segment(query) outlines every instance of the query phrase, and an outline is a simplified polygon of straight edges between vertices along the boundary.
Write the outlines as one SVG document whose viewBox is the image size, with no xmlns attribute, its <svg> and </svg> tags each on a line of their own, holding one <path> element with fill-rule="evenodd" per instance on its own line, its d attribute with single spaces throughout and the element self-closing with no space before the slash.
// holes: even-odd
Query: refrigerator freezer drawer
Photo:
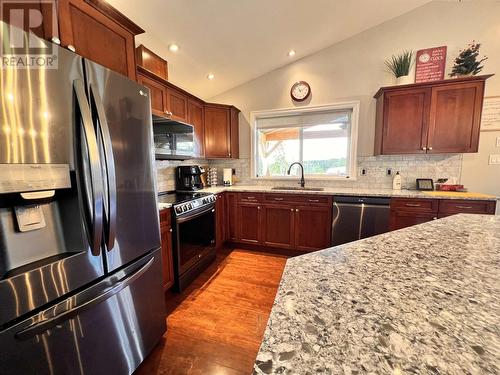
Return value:
<svg viewBox="0 0 500 375">
<path fill-rule="evenodd" d="M 160 250 L 156 250 L 123 270 L 118 272 L 97 284 L 27 320 L 0 333 L 0 366 L 3 374 L 37 373 L 41 374 L 131 374 L 157 343 L 166 329 L 165 322 L 165 310 L 161 284 L 161 267 Z"/>
</svg>

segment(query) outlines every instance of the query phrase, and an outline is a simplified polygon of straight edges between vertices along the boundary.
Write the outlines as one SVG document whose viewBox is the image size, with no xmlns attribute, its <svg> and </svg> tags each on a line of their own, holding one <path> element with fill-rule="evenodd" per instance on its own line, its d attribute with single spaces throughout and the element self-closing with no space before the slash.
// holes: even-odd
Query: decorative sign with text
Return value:
<svg viewBox="0 0 500 375">
<path fill-rule="evenodd" d="M 445 70 L 447 47 L 445 46 L 441 46 L 439 47 L 430 48 L 417 51 L 416 56 L 415 83 L 435 81 L 444 79 L 444 74 Z"/>
</svg>

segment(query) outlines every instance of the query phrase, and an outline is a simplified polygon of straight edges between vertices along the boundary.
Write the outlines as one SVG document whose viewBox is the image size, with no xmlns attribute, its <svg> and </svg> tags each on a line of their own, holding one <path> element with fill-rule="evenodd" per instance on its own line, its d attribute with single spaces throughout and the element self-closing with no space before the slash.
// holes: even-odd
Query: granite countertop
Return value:
<svg viewBox="0 0 500 375">
<path fill-rule="evenodd" d="M 269 192 L 283 194 L 305 194 L 328 195 L 351 196 L 395 197 L 410 198 L 439 199 L 462 199 L 485 200 L 497 200 L 497 197 L 490 195 L 475 193 L 469 193 L 478 195 L 463 196 L 459 193 L 441 192 L 426 192 L 414 190 L 371 189 L 351 188 L 326 188 L 322 191 L 307 191 L 285 190 L 273 190 L 271 186 L 236 185 L 231 187 L 219 186 L 206 188 L 202 191 L 209 192 L 216 194 L 224 191 L 245 192 Z"/>
<path fill-rule="evenodd" d="M 494 196 L 483 194 L 464 196 L 459 193 L 454 194 L 447 192 L 434 192 L 431 194 L 425 192 L 414 190 L 371 189 L 339 188 L 326 188 L 321 191 L 308 191 L 286 190 L 273 190 L 271 186 L 247 185 L 236 185 L 231 187 L 221 186 L 204 188 L 201 192 L 206 192 L 216 194 L 227 191 L 240 192 L 254 192 L 286 194 L 307 194 L 326 195 L 349 196 L 384 197 L 418 198 L 429 199 L 454 199 L 491 200 L 499 200 Z M 163 203 L 159 203 L 159 210 L 172 207 L 172 204 Z"/>
<path fill-rule="evenodd" d="M 500 216 L 472 215 L 461 214 L 290 259 L 287 262 L 254 369 L 255 374 L 500 374 Z"/>
</svg>

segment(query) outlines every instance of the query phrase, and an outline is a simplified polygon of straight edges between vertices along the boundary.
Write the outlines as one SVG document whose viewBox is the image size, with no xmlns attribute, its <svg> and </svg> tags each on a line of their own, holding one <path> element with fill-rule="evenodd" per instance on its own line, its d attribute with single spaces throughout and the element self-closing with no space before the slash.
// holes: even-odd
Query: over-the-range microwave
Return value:
<svg viewBox="0 0 500 375">
<path fill-rule="evenodd" d="M 156 117 L 153 121 L 153 126 L 155 149 L 155 155 L 156 159 L 163 159 L 186 160 L 194 157 L 194 131 L 193 126 L 185 123 L 169 119 L 161 119 Z"/>
</svg>

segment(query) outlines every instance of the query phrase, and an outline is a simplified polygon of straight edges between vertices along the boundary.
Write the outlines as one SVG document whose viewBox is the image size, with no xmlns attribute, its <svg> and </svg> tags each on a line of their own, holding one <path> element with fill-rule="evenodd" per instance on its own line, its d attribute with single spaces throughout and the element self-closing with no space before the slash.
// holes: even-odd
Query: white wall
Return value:
<svg viewBox="0 0 500 375">
<path fill-rule="evenodd" d="M 467 2 L 435 1 L 413 11 L 288 65 L 215 97 L 210 100 L 233 104 L 242 110 L 240 125 L 240 151 L 242 159 L 250 157 L 250 135 L 249 120 L 251 111 L 295 106 L 289 95 L 290 86 L 297 80 L 307 80 L 313 89 L 311 99 L 303 105 L 319 105 L 354 99 L 361 100 L 358 152 L 361 156 L 373 156 L 375 101 L 372 97 L 379 87 L 393 84 L 393 78 L 384 71 L 384 59 L 404 49 L 418 49 L 444 45 L 448 45 L 447 72 L 449 72 L 457 52 L 472 40 L 483 43 L 481 52 L 488 56 L 483 73 L 499 73 L 487 81 L 486 96 L 500 95 L 500 28 L 500 1 L 475 1 Z M 479 153 L 464 156 L 462 180 L 471 190 L 500 195 L 500 166 L 487 166 L 489 152 L 500 153 L 500 148 L 495 148 L 495 139 L 500 132 L 482 132 Z"/>
</svg>

